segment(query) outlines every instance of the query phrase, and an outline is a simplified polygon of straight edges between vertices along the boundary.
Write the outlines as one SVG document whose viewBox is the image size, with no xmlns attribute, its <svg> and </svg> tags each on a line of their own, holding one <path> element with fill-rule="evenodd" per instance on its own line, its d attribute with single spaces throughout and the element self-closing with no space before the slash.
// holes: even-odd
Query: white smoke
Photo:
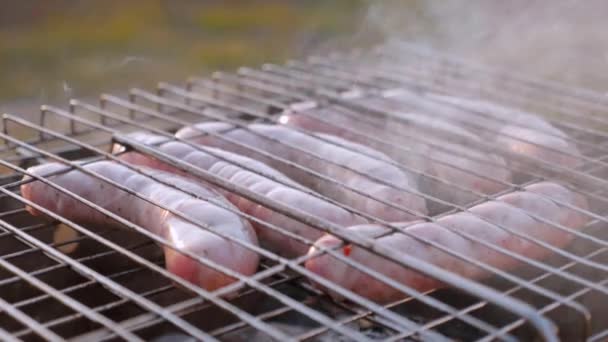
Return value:
<svg viewBox="0 0 608 342">
<path fill-rule="evenodd" d="M 522 0 L 500 1 L 465 0 L 433 0 L 415 1 L 377 1 L 370 4 L 363 27 L 387 39 L 402 39 L 426 46 L 455 53 L 475 62 L 499 66 L 565 82 L 594 88 L 604 93 L 608 88 L 608 76 L 598 71 L 606 70 L 608 63 L 608 22 L 605 18 L 608 11 L 608 2 L 603 0 Z"/>
</svg>

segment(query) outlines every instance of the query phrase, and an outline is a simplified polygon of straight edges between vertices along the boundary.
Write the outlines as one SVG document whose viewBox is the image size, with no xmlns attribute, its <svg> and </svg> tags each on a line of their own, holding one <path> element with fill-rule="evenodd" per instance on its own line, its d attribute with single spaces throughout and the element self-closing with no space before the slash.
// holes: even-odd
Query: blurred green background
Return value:
<svg viewBox="0 0 608 342">
<path fill-rule="evenodd" d="M 281 0 L 239 1 L 138 0 L 68 1 L 64 0 L 42 1 L 21 0 L 17 1 L 2 1 L 0 12 L 0 102 L 23 101 L 49 102 L 121 88 L 152 85 L 158 80 L 179 80 L 191 74 L 199 74 L 218 69 L 233 69 L 241 65 L 253 65 L 265 62 L 280 62 L 287 58 L 300 56 L 320 47 L 336 37 L 342 37 L 355 30 L 365 7 L 364 1 L 324 1 L 318 0 L 296 1 Z"/>
<path fill-rule="evenodd" d="M 254 66 L 264 62 L 277 62 L 334 49 L 365 46 L 389 38 L 401 38 L 455 53 L 475 62 L 503 67 L 608 92 L 608 76 L 602 71 L 608 69 L 608 20 L 608 1 L 534 0 L 489 1 L 479 0 L 170 0 L 20 0 L 16 1 L 0 0 L 0 110 L 21 110 L 18 104 L 61 103 L 71 97 L 86 97 L 104 91 L 115 92 L 134 86 L 147 87 L 160 80 L 179 81 L 190 75 L 204 75 L 213 70 L 230 70 L 242 65 Z"/>
</svg>

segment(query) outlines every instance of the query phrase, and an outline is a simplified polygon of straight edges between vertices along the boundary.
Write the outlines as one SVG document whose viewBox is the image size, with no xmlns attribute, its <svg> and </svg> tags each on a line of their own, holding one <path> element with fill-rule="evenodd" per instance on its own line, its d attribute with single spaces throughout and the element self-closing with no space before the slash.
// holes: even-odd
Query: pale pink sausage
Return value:
<svg viewBox="0 0 608 342">
<path fill-rule="evenodd" d="M 550 251 L 529 241 L 514 235 L 496 226 L 499 225 L 547 243 L 560 249 L 572 240 L 573 235 L 534 218 L 528 213 L 572 229 L 580 229 L 588 222 L 588 218 L 581 213 L 554 202 L 540 195 L 584 209 L 588 206 L 584 198 L 555 183 L 544 182 L 528 186 L 525 191 L 509 193 L 494 201 L 490 201 L 473 207 L 468 211 L 442 217 L 435 223 L 422 223 L 405 227 L 406 231 L 414 236 L 431 241 L 472 259 L 505 270 L 510 270 L 519 265 L 520 261 L 451 232 L 447 227 L 504 248 L 518 255 L 538 260 L 549 255 Z M 305 264 L 308 269 L 360 295 L 378 302 L 388 302 L 406 296 L 391 287 L 329 255 L 324 255 L 311 259 Z M 405 255 L 412 256 L 467 278 L 480 279 L 490 276 L 489 272 L 401 233 L 393 233 L 377 240 L 381 244 Z M 442 287 L 438 281 L 398 265 L 358 247 L 345 246 L 339 251 L 354 261 L 361 263 L 405 285 L 420 291 L 426 291 Z M 349 228 L 354 232 L 371 237 L 386 231 L 384 227 L 373 225 L 362 225 Z M 341 244 L 340 240 L 334 236 L 326 235 L 317 241 L 317 246 L 335 247 Z M 340 298 L 335 293 L 329 292 L 333 297 Z M 312 247 L 310 253 L 315 252 L 316 248 Z M 516 208 L 524 209 L 526 213 Z M 487 219 L 489 223 L 479 218 Z"/>
<path fill-rule="evenodd" d="M 201 146 L 197 149 L 187 144 L 176 141 L 170 141 L 165 137 L 142 132 L 135 132 L 127 136 L 132 139 L 144 144 L 153 144 L 161 152 L 198 167 L 233 183 L 274 200 L 344 227 L 367 222 L 365 220 L 331 203 L 308 194 L 301 190 L 302 187 L 281 173 L 256 160 L 212 147 Z M 235 193 L 218 189 L 229 201 L 245 213 L 312 241 L 322 236 L 323 232 L 308 225 L 285 216 Z M 287 257 L 299 256 L 305 254 L 309 247 L 304 244 L 256 222 L 252 221 L 253 226 L 256 230 L 261 244 L 270 250 Z M 185 174 L 178 169 L 150 156 L 135 152 L 128 152 L 120 155 L 121 159 L 130 163 L 143 165 L 171 172 Z M 265 176 L 266 175 L 290 185 L 284 185 Z M 121 148 L 115 146 L 115 152 Z M 248 170 L 242 167 L 247 167 L 255 172 Z"/>
<path fill-rule="evenodd" d="M 419 170 L 453 185 L 482 194 L 493 194 L 505 189 L 505 183 L 512 179 L 503 159 L 495 155 L 489 154 L 458 144 L 449 144 L 447 151 L 422 142 L 411 139 L 407 135 L 433 141 L 439 145 L 445 144 L 440 137 L 436 137 L 417 126 L 389 120 L 384 124 L 392 129 L 388 132 L 381 126 L 364 122 L 339 113 L 330 109 L 299 114 L 284 115 L 279 119 L 282 124 L 303 128 L 315 132 L 329 133 L 374 148 L 401 163 Z M 447 185 L 428 177 L 420 177 L 418 181 L 421 191 L 435 197 L 454 204 L 463 205 L 477 199 L 473 194 Z M 421 123 L 451 134 L 477 141 L 479 138 L 459 127 L 420 114 L 404 113 L 403 118 L 415 124 Z M 393 144 L 393 146 L 370 139 L 340 127 L 348 127 L 359 131 L 367 135 Z M 438 205 L 428 201 L 427 206 L 433 213 Z M 489 176 L 484 178 L 472 173 Z M 407 153 L 408 149 L 417 153 Z M 326 124 L 325 120 L 336 125 Z"/>
<path fill-rule="evenodd" d="M 513 172 L 513 178 L 515 182 L 520 183 L 529 181 L 530 177 L 524 173 L 537 172 L 539 161 L 568 168 L 574 168 L 582 164 L 581 155 L 574 143 L 568 141 L 566 133 L 537 115 L 517 109 L 503 106 L 483 100 L 432 94 L 421 96 L 408 93 L 398 93 L 386 98 L 364 100 L 371 101 L 397 111 L 403 111 L 402 106 L 420 101 L 416 105 L 422 106 L 429 113 L 437 113 L 433 116 L 441 121 L 448 122 L 453 126 L 460 126 L 480 136 L 480 142 L 498 147 L 496 153 L 504 157 L 507 164 L 522 172 Z M 527 158 L 513 158 L 519 154 Z M 556 172 L 547 170 L 552 177 Z M 429 99 L 437 101 L 432 104 Z M 563 171 L 556 168 L 557 173 Z M 455 106 L 446 106 L 450 104 Z"/>
<path fill-rule="evenodd" d="M 534 165 L 538 160 L 568 168 L 575 168 L 581 164 L 582 160 L 576 156 L 581 154 L 577 148 L 562 137 L 558 137 L 543 133 L 535 129 L 540 119 L 534 118 L 524 124 L 531 128 L 525 128 L 514 125 L 510 125 L 503 127 L 500 131 L 500 135 L 496 138 L 496 143 L 512 152 L 530 157 L 534 160 L 524 161 L 522 167 L 524 171 L 530 170 L 534 170 Z M 570 153 L 570 156 L 559 151 L 565 151 Z M 550 147 L 555 149 L 544 148 Z"/>
<path fill-rule="evenodd" d="M 421 214 L 427 214 L 424 198 L 398 188 L 416 190 L 415 180 L 398 168 L 388 163 L 389 157 L 372 149 L 333 136 L 320 134 L 319 137 L 348 146 L 350 150 L 280 125 L 252 124 L 248 126 L 249 130 L 236 128 L 226 123 L 196 123 L 195 128 L 187 127 L 177 132 L 176 136 L 186 139 L 191 139 L 198 143 L 217 147 L 244 155 L 249 155 L 278 170 L 303 185 L 319 193 L 371 215 L 387 221 L 406 221 L 414 219 L 416 215 L 380 202 L 375 197 Z M 267 152 L 306 167 L 374 197 L 370 198 L 358 194 L 341 185 L 323 181 L 303 171 L 269 157 L 262 156 L 247 149 L 211 136 L 201 136 L 201 130 L 209 132 L 222 132 L 225 137 Z M 298 147 L 327 159 L 328 161 L 320 160 L 288 146 L 289 145 Z M 346 166 L 361 173 L 357 174 L 340 166 Z M 255 133 L 278 140 L 272 141 L 254 134 Z M 375 179 L 380 179 L 394 186 L 383 184 Z M 375 157 L 370 157 L 354 151 L 364 152 Z"/>
<path fill-rule="evenodd" d="M 251 275 L 256 272 L 259 260 L 256 253 L 236 243 L 197 226 L 161 208 L 119 189 L 104 181 L 77 170 L 72 170 L 47 178 L 52 182 L 167 240 L 177 246 L 179 250 L 187 251 L 215 262 L 244 275 Z M 151 175 L 178 188 L 196 194 L 196 198 L 188 194 L 163 184 L 116 163 L 108 161 L 100 161 L 84 165 L 85 170 L 94 172 L 111 180 L 142 196 L 190 217 L 203 224 L 207 224 L 211 229 L 251 244 L 257 244 L 257 238 L 250 224 L 234 213 L 213 203 L 221 203 L 228 207 L 232 206 L 221 195 L 200 185 L 179 176 L 155 170 L 148 170 Z M 22 185 L 21 190 L 24 197 L 66 218 L 79 223 L 101 226 L 118 226 L 117 222 L 77 200 L 39 181 L 34 181 Z M 169 247 L 164 247 L 166 267 L 171 272 L 208 290 L 214 290 L 232 283 L 235 279 L 200 263 Z M 30 168 L 28 171 L 39 176 L 44 176 L 67 168 L 59 163 L 49 163 Z M 41 214 L 31 207 L 27 209 L 34 215 Z"/>
<path fill-rule="evenodd" d="M 567 141 L 568 135 L 540 117 L 520 110 L 509 108 L 485 101 L 445 96 L 432 96 L 441 101 L 457 105 L 483 114 L 488 117 L 462 112 L 461 119 L 469 119 L 473 124 L 492 129 L 494 133 L 485 132 L 490 140 L 493 140 L 496 145 L 511 152 L 527 156 L 542 161 L 569 168 L 575 168 L 581 164 L 582 160 L 577 157 L 580 153 L 575 145 Z M 530 170 L 534 166 L 528 165 L 534 162 L 526 162 L 523 170 Z M 508 122 L 503 123 L 494 119 L 499 119 Z M 484 134 L 483 129 L 479 134 Z M 500 132 L 495 133 L 496 129 Z"/>
</svg>

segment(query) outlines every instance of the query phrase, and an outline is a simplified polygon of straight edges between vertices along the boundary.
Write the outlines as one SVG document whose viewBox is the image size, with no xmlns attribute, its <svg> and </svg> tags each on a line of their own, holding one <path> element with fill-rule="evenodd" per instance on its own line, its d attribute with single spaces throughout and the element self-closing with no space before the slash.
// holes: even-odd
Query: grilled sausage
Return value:
<svg viewBox="0 0 608 342">
<path fill-rule="evenodd" d="M 364 223 L 363 219 L 331 203 L 308 194 L 301 190 L 302 187 L 281 173 L 256 160 L 212 147 L 201 146 L 197 149 L 187 144 L 176 141 L 169 141 L 164 137 L 143 132 L 129 134 L 130 138 L 145 144 L 157 145 L 159 151 L 191 164 L 240 186 L 269 198 L 316 216 L 338 225 L 347 226 Z M 226 198 L 243 212 L 261 220 L 270 223 L 295 234 L 313 241 L 322 236 L 323 232 L 304 223 L 297 221 L 247 199 L 236 193 L 219 190 Z M 306 253 L 309 247 L 302 243 L 253 221 L 253 226 L 256 230 L 260 243 L 265 247 L 281 255 L 288 257 L 300 256 Z M 152 157 L 136 152 L 126 152 L 119 157 L 130 163 L 138 164 L 180 174 L 180 170 Z M 267 176 L 285 182 L 288 186 L 273 180 Z"/>
<path fill-rule="evenodd" d="M 323 181 L 287 164 L 255 153 L 257 159 L 282 172 L 301 184 L 333 199 L 366 213 L 388 221 L 409 221 L 417 216 L 380 202 L 376 198 L 410 209 L 417 213 L 427 213 L 424 198 L 397 188 L 416 190 L 415 181 L 399 169 L 388 163 L 389 159 L 386 155 L 361 145 L 349 142 L 334 136 L 319 134 L 318 136 L 350 147 L 350 150 L 280 125 L 252 124 L 246 129 L 235 128 L 228 123 L 198 123 L 195 128 L 187 127 L 177 132 L 178 137 L 195 141 L 202 144 L 214 146 L 244 155 L 251 154 L 250 150 L 208 135 L 202 136 L 200 130 L 210 132 L 223 132 L 223 136 L 283 158 L 341 182 L 375 197 L 371 198 L 357 194 L 340 184 Z M 328 160 L 318 160 L 292 147 L 299 147 Z M 383 184 L 374 179 L 381 179 L 395 186 Z M 340 166 L 346 166 L 361 173 L 356 173 Z M 255 134 L 278 140 L 273 142 Z M 362 151 L 374 157 L 369 157 L 355 151 Z"/>
<path fill-rule="evenodd" d="M 540 195 L 581 208 L 587 208 L 586 199 L 555 183 L 543 182 L 528 186 L 525 191 L 509 193 L 500 197 L 495 201 L 489 201 L 473 207 L 468 211 L 442 217 L 435 223 L 422 223 L 409 226 L 403 229 L 413 236 L 428 240 L 467 257 L 504 270 L 511 270 L 519 264 L 518 260 L 463 237 L 444 227 L 462 232 L 525 257 L 539 259 L 547 256 L 550 251 L 532 242 L 512 234 L 496 226 L 500 226 L 545 242 L 552 246 L 563 248 L 574 236 L 534 218 L 530 214 L 573 229 L 581 229 L 589 219 L 579 212 L 556 203 Z M 402 293 L 366 274 L 329 255 L 325 254 L 311 259 L 305 264 L 308 269 L 360 295 L 379 302 L 390 302 L 404 296 Z M 419 241 L 402 233 L 395 232 L 378 239 L 377 242 L 400 253 L 415 257 L 467 278 L 478 279 L 489 276 L 488 272 L 472 264 Z M 359 248 L 348 246 L 343 248 L 344 254 L 354 261 L 361 263 L 407 286 L 422 292 L 442 287 L 440 282 Z M 361 225 L 350 228 L 352 232 L 371 237 L 385 232 L 386 228 L 374 225 Z M 327 235 L 317 241 L 316 245 L 331 248 L 341 245 L 341 240 L 333 236 Z M 316 248 L 312 247 L 310 253 L 314 253 Z M 339 298 L 336 294 L 330 292 L 334 297 Z"/>
<path fill-rule="evenodd" d="M 431 145 L 408 138 L 406 134 L 415 137 L 434 140 L 439 145 L 445 144 L 441 139 L 428 132 L 421 132 L 415 124 L 423 124 L 439 131 L 481 143 L 480 139 L 464 129 L 439 120 L 413 113 L 403 113 L 403 118 L 415 125 L 392 121 L 380 125 L 350 118 L 333 110 L 329 109 L 323 111 L 300 114 L 283 115 L 279 120 L 284 124 L 298 127 L 312 131 L 332 134 L 377 149 L 400 163 L 417 169 L 424 173 L 465 189 L 488 195 L 496 193 L 506 188 L 504 183 L 511 180 L 510 172 L 506 169 L 504 160 L 498 156 L 484 153 L 462 145 L 451 144 L 447 151 L 435 147 Z M 463 206 L 477 199 L 473 194 L 445 184 L 428 177 L 420 177 L 418 181 L 421 191 L 445 201 Z M 430 200 L 426 203 L 431 213 L 436 213 L 446 208 Z M 343 128 L 345 125 L 367 135 L 363 136 Z M 369 137 L 382 138 L 381 142 L 367 138 Z M 392 133 L 386 131 L 385 126 L 390 126 Z M 489 176 L 484 178 L 472 173 L 470 172 Z M 415 154 L 406 152 L 407 149 L 415 151 Z M 330 126 L 321 120 L 332 122 Z M 383 142 L 390 142 L 391 146 Z"/>
<path fill-rule="evenodd" d="M 490 134 L 485 129 L 490 128 L 494 131 L 499 131 L 486 138 L 494 141 L 496 145 L 511 152 L 527 156 L 545 162 L 569 168 L 574 168 L 580 165 L 582 161 L 577 157 L 580 153 L 575 145 L 567 140 L 568 135 L 538 116 L 523 111 L 505 107 L 484 101 L 446 96 L 432 96 L 441 101 L 457 105 L 467 109 L 482 113 L 487 116 L 474 115 L 466 112 L 461 112 L 462 119 L 469 117 L 474 123 L 483 127 L 479 134 Z M 525 170 L 529 170 L 534 167 L 527 161 L 523 166 L 519 163 L 514 163 Z M 506 124 L 495 120 L 495 118 L 508 121 Z"/>
<path fill-rule="evenodd" d="M 177 251 L 169 247 L 164 247 L 164 254 L 167 270 L 208 290 L 214 290 L 233 282 L 233 278 L 200 263 L 179 252 L 179 250 L 187 251 L 210 260 L 245 275 L 255 274 L 259 262 L 257 254 L 236 243 L 205 230 L 153 204 L 112 186 L 106 182 L 78 170 L 71 170 L 57 175 L 50 176 L 50 181 L 100 206 L 105 209 L 146 229 L 158 236 L 164 238 L 178 247 Z M 84 165 L 85 169 L 106 177 L 134 192 L 205 224 L 210 228 L 246 242 L 257 244 L 257 238 L 250 224 L 237 215 L 213 203 L 222 203 L 226 206 L 232 206 L 221 195 L 200 185 L 179 176 L 155 170 L 148 170 L 153 176 L 178 188 L 185 189 L 197 195 L 197 198 L 156 181 L 119 164 L 108 161 L 100 161 Z M 24 197 L 48 209 L 76 222 L 101 226 L 116 226 L 116 221 L 96 210 L 48 185 L 38 181 L 22 184 L 21 191 Z M 50 163 L 29 168 L 30 172 L 39 176 L 44 176 L 67 168 L 64 164 Z M 29 206 L 28 211 L 35 215 L 41 214 Z"/>
</svg>

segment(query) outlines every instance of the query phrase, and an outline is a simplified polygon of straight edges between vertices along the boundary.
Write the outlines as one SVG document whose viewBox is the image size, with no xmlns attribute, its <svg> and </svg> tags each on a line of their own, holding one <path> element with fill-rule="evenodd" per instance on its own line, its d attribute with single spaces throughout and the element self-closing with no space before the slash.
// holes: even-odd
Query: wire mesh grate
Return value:
<svg viewBox="0 0 608 342">
<path fill-rule="evenodd" d="M 539 337 L 549 340 L 602 339 L 607 335 L 604 303 L 608 297 L 608 253 L 606 181 L 606 134 L 603 127 L 606 105 L 597 94 L 467 63 L 395 41 L 373 50 L 316 57 L 258 68 L 241 68 L 235 73 L 216 72 L 211 78 L 192 77 L 183 85 L 160 83 L 155 92 L 133 88 L 126 97 L 103 94 L 98 105 L 72 100 L 66 108 L 43 106 L 37 120 L 27 121 L 9 112 L 3 116 L 0 174 L 0 278 L 1 296 L 0 333 L 20 339 L 148 340 L 172 333 L 204 340 L 336 340 L 438 340 L 449 339 L 512 340 Z M 498 225 L 500 231 L 551 253 L 549 258 L 536 260 L 452 227 L 447 231 L 477 247 L 517 261 L 521 266 L 509 272 L 430 239 L 414 235 L 425 247 L 493 276 L 482 280 L 468 279 L 412 256 L 401 255 L 374 241 L 395 232 L 411 234 L 404 228 L 320 193 L 308 193 L 387 229 L 374 239 L 362 238 L 327 220 L 256 193 L 217 176 L 197 166 L 128 137 L 130 132 L 147 131 L 200 150 L 200 146 L 172 134 L 182 127 L 205 121 L 220 121 L 251 133 L 250 123 L 283 125 L 291 130 L 353 153 L 352 147 L 315 136 L 308 129 L 287 124 L 291 118 L 302 118 L 321 125 L 323 132 L 336 133 L 375 148 L 409 156 L 405 159 L 386 162 L 423 185 L 423 191 L 396 185 L 296 146 L 266 137 L 258 138 L 306 156 L 317 163 L 332 165 L 424 199 L 430 212 L 419 212 L 355 188 L 308 166 L 220 133 L 199 132 L 200 136 L 209 135 L 253 158 L 305 175 L 320 184 L 347 189 L 351 193 L 434 223 L 454 213 L 467 212 L 476 205 L 544 180 L 555 181 L 588 199 L 589 208 L 567 207 L 589 219 L 584 229 L 576 230 L 527 213 L 557 232 L 565 232 L 577 238 L 564 249 L 525 232 Z M 388 303 L 377 303 L 313 273 L 304 264 L 319 254 L 287 258 L 260 246 L 232 241 L 262 257 L 259 269 L 253 277 L 236 274 L 200 256 L 195 260 L 237 279 L 229 287 L 209 292 L 166 271 L 160 246 L 175 248 L 169 241 L 154 236 L 141 227 L 58 185 L 53 188 L 110 218 L 125 230 L 80 223 L 53 213 L 26 199 L 20 191 L 25 174 L 53 187 L 52 177 L 45 179 L 28 172 L 30 166 L 56 160 L 88 174 L 87 165 L 106 159 L 159 182 L 154 176 L 121 158 L 132 151 L 150 156 L 226 192 L 234 193 L 274 212 L 336 236 L 350 244 L 447 284 L 442 290 L 422 291 L 398 282 L 380 271 L 346 257 L 341 248 L 320 250 L 402 293 L 404 298 Z M 557 165 L 537 155 L 523 156 L 491 142 L 488 136 L 499 137 L 538 147 L 569 162 Z M 310 247 L 315 242 L 277 225 L 235 210 L 236 215 Z M 548 146 L 501 130 L 507 124 L 562 140 L 565 144 Z M 539 113 L 554 130 L 510 121 L 520 111 Z M 334 301 L 312 284 L 311 279 L 348 300 Z M 52 219 L 31 216 L 24 207 L 34 207 Z M 462 184 L 445 175 L 457 175 L 473 180 Z M 491 193 L 467 185 L 491 184 Z M 110 152 L 114 143 L 127 147 L 123 152 Z M 143 194 L 133 194 L 136 198 L 159 206 Z M 422 164 L 429 163 L 442 172 L 431 172 Z M 181 217 L 210 232 L 205 224 Z M 102 175 L 91 172 L 91 177 L 107 183 Z M 486 104 L 462 98 L 484 98 Z M 373 161 L 377 156 L 355 151 Z M 456 164 L 446 161 L 446 155 L 460 161 Z M 515 175 L 511 180 L 500 175 L 507 172 Z M 185 216 L 165 206 L 168 213 Z M 474 134 L 461 134 L 452 126 Z M 563 199 L 549 199 L 564 206 Z"/>
</svg>

